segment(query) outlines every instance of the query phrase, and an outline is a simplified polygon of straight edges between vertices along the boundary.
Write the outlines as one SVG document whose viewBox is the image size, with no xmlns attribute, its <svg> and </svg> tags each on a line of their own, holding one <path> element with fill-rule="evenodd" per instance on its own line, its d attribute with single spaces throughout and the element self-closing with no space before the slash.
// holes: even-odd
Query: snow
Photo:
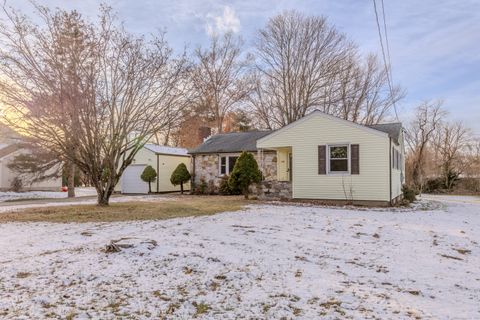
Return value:
<svg viewBox="0 0 480 320">
<path fill-rule="evenodd" d="M 183 155 L 187 156 L 188 154 L 188 150 L 183 148 L 172 147 L 159 145 L 153 144 L 145 144 L 145 148 L 155 153 L 161 154 L 176 155 Z"/>
<path fill-rule="evenodd" d="M 77 319 L 156 318 L 191 319 L 203 305 L 207 311 L 197 317 L 207 319 L 267 318 L 332 319 L 345 318 L 362 319 L 369 318 L 480 319 L 480 205 L 475 202 L 478 198 L 450 198 L 446 202 L 441 198 L 424 200 L 412 209 L 394 210 L 379 210 L 272 204 L 251 206 L 242 211 L 207 216 L 155 221 L 112 223 L 57 224 L 53 223 L 0 223 L 0 267 L 0 317 L 7 319 L 51 318 L 73 316 Z M 142 245 L 108 254 L 102 250 L 112 240 L 122 238 L 154 240 L 158 246 Z"/>
<path fill-rule="evenodd" d="M 18 192 L 14 192 L 9 191 L 5 192 L 0 192 L 0 202 L 19 200 L 32 199 L 54 199 L 67 198 L 68 193 L 59 191 L 58 192 L 50 191 L 36 191 Z M 92 196 L 96 196 L 96 190 L 93 188 L 75 188 L 76 197 Z"/>
</svg>

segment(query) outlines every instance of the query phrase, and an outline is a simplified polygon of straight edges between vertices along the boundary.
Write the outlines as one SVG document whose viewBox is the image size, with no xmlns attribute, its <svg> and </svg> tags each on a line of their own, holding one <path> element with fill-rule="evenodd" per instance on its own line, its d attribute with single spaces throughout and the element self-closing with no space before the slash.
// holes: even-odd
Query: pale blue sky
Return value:
<svg viewBox="0 0 480 320">
<path fill-rule="evenodd" d="M 462 120 L 480 136 L 480 0 L 457 1 L 453 0 L 406 0 L 402 1 L 384 0 L 386 13 L 394 82 L 407 89 L 407 97 L 399 105 L 399 118 L 404 122 L 409 120 L 411 108 L 423 100 L 443 99 L 452 119 Z M 146 35 L 159 29 L 166 30 L 169 44 L 179 51 L 186 45 L 191 49 L 207 41 L 209 32 L 230 30 L 239 34 L 244 38 L 247 47 L 251 45 L 255 32 L 264 25 L 268 18 L 287 9 L 295 9 L 307 14 L 324 15 L 341 30 L 357 43 L 362 51 L 381 54 L 372 0 L 243 0 L 225 1 L 203 0 L 179 0 L 175 1 L 153 0 L 110 0 L 105 2 L 112 6 L 130 31 Z M 76 9 L 88 16 L 95 15 L 101 1 L 91 0 L 39 0 L 38 3 L 53 7 Z M 7 1 L 7 4 L 28 12 L 32 8 L 26 0 Z"/>
</svg>

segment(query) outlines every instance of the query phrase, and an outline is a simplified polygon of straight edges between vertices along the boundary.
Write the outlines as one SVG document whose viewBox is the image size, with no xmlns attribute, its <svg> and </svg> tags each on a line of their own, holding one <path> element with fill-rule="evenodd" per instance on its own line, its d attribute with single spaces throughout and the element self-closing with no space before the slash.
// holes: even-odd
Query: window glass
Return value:
<svg viewBox="0 0 480 320">
<path fill-rule="evenodd" d="M 330 172 L 348 172 L 348 146 L 331 146 L 330 148 L 329 146 L 330 164 Z"/>
<path fill-rule="evenodd" d="M 229 161 L 228 159 L 229 167 L 228 165 L 229 169 L 228 171 L 229 175 L 233 170 L 236 162 L 238 158 L 239 157 L 228 157 Z"/>
</svg>

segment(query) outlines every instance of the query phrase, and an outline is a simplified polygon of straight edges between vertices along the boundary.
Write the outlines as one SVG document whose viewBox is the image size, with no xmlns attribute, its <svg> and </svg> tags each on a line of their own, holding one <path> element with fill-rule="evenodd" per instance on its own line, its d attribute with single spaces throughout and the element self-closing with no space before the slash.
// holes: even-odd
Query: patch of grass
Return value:
<svg viewBox="0 0 480 320">
<path fill-rule="evenodd" d="M 21 279 L 29 277 L 32 274 L 28 272 L 18 272 L 16 275 L 16 277 Z"/>
<path fill-rule="evenodd" d="M 101 207 L 94 205 L 83 205 L 33 208 L 7 213 L 0 214 L 0 223 L 5 222 L 55 222 L 59 223 L 78 222 L 106 222 L 140 220 L 159 220 L 182 217 L 210 215 L 222 212 L 241 210 L 244 206 L 254 202 L 242 199 L 244 198 L 240 196 L 210 196 L 206 197 L 194 196 L 182 196 L 175 200 L 168 200 L 155 202 L 153 197 L 152 202 L 142 201 L 135 202 L 113 203 L 107 207 Z"/>
<path fill-rule="evenodd" d="M 192 304 L 194 305 L 196 309 L 196 314 L 195 312 L 194 317 L 196 317 L 203 314 L 207 313 L 210 309 L 210 306 L 207 304 L 203 303 L 199 303 L 193 302 Z"/>
</svg>

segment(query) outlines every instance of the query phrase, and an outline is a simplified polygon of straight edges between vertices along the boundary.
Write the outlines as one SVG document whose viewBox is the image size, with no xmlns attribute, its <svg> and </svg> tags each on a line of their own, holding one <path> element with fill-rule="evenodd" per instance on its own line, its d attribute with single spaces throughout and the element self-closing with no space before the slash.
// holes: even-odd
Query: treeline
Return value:
<svg viewBox="0 0 480 320">
<path fill-rule="evenodd" d="M 476 193 L 480 192 L 480 139 L 474 137 L 470 129 L 465 127 L 463 123 L 449 120 L 447 112 L 442 107 L 442 101 L 426 102 L 417 107 L 414 118 L 406 127 L 406 140 L 408 149 L 406 161 L 406 173 L 407 183 L 419 191 L 432 192 L 443 192 Z"/>
</svg>

